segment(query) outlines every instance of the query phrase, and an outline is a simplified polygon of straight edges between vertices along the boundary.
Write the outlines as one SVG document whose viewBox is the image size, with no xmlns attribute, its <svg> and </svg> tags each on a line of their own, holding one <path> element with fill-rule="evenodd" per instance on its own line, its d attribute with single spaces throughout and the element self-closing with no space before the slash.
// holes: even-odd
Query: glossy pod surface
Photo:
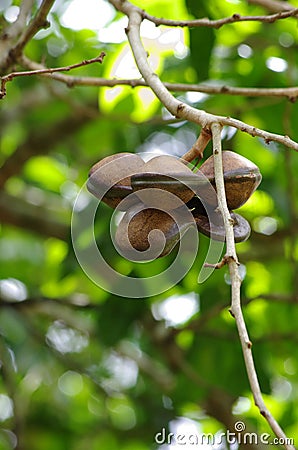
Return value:
<svg viewBox="0 0 298 450">
<path fill-rule="evenodd" d="M 240 155 L 230 151 L 224 151 L 222 154 L 224 179 L 225 183 L 225 188 L 228 207 L 231 210 L 240 208 L 250 197 L 260 184 L 262 178 L 258 167 L 253 163 L 251 161 Z M 209 180 L 215 189 L 214 167 L 214 160 L 212 155 L 201 165 L 200 170 Z M 212 200 L 208 199 L 211 204 L 213 204 Z"/>
<path fill-rule="evenodd" d="M 225 241 L 225 229 L 223 219 L 219 211 L 215 209 L 208 208 L 208 214 L 205 210 L 199 198 L 195 197 L 186 205 L 192 210 L 192 214 L 196 223 L 199 232 L 215 240 L 221 241 Z M 234 234 L 235 242 L 242 242 L 248 239 L 251 229 L 248 221 L 239 214 L 232 212 L 230 214 L 234 222 L 233 228 Z"/>
<path fill-rule="evenodd" d="M 194 217 L 197 225 L 198 231 L 214 240 L 225 241 L 225 229 L 224 224 L 214 224 L 207 216 L 199 215 Z M 248 239 L 250 235 L 251 229 L 249 223 L 241 215 L 231 212 L 231 217 L 234 222 L 233 228 L 234 234 L 234 238 L 236 243 L 242 242 Z"/>
<path fill-rule="evenodd" d="M 101 192 L 106 192 L 102 200 L 114 209 L 128 195 L 135 191 L 141 201 L 151 207 L 158 207 L 162 204 L 166 206 L 168 210 L 180 207 L 181 203 L 162 191 L 168 192 L 174 195 L 183 202 L 187 203 L 196 194 L 203 200 L 211 205 L 217 206 L 217 200 L 215 187 L 213 155 L 202 164 L 198 172 L 194 173 L 186 166 L 178 160 L 169 156 L 159 156 L 146 163 L 137 155 L 121 153 L 104 159 L 91 168 L 88 184 L 88 188 L 94 195 L 99 197 Z M 223 165 L 225 186 L 228 208 L 232 210 L 237 209 L 246 203 L 261 181 L 261 175 L 257 166 L 242 156 L 230 151 L 223 151 Z M 158 189 L 158 191 L 148 191 L 148 189 Z M 124 174 L 128 176 L 121 179 Z"/>
<path fill-rule="evenodd" d="M 149 160 L 143 167 L 141 172 L 134 174 L 131 178 L 131 185 L 143 203 L 147 204 L 150 207 L 160 207 L 161 204 L 166 206 L 166 210 L 175 209 L 181 206 L 181 202 L 186 203 L 194 196 L 194 191 L 180 180 L 196 179 L 196 175 L 180 160 L 172 156 L 166 155 L 162 155 Z M 151 189 L 159 189 L 159 192 L 155 191 Z M 182 201 L 179 202 L 174 196 L 175 196 Z M 166 193 L 174 194 L 172 196 Z"/>
<path fill-rule="evenodd" d="M 156 206 L 164 205 L 168 210 L 177 208 L 181 206 L 181 202 L 186 203 L 191 200 L 199 189 L 207 184 L 210 187 L 208 180 L 190 172 L 190 174 L 180 173 L 174 173 L 170 175 L 166 175 L 155 173 L 142 173 L 131 176 L 131 185 L 133 189 L 144 203 L 150 204 L 150 206 Z M 149 191 L 146 193 L 145 189 L 158 189 L 160 190 L 159 192 Z M 172 198 L 172 196 L 166 194 L 168 192 L 179 199 Z M 166 192 L 164 194 L 160 191 Z"/>
<path fill-rule="evenodd" d="M 141 170 L 145 163 L 140 156 L 129 153 L 118 153 L 105 158 L 96 163 L 90 170 L 87 185 L 88 190 L 95 196 L 99 198 L 109 206 L 115 209 L 124 198 L 133 192 L 131 185 L 131 174 L 135 173 Z"/>
<path fill-rule="evenodd" d="M 145 256 L 136 252 L 144 252 L 148 250 L 151 244 L 154 248 L 159 249 L 158 258 L 167 255 L 179 241 L 180 237 L 178 228 L 172 217 L 163 211 L 151 208 L 147 208 L 137 212 L 137 208 L 132 207 L 125 214 L 118 226 L 115 237 L 117 245 L 124 256 L 129 259 L 138 260 L 148 260 L 152 259 L 152 251 Z M 149 235 L 154 229 L 161 233 L 151 235 L 151 241 L 148 240 Z"/>
</svg>

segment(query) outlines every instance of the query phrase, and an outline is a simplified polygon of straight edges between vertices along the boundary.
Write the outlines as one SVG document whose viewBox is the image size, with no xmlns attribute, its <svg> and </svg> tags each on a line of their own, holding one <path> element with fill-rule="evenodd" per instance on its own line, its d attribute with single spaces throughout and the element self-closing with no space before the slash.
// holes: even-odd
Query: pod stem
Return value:
<svg viewBox="0 0 298 450">
<path fill-rule="evenodd" d="M 184 154 L 181 158 L 184 161 L 188 162 L 192 162 L 195 158 L 199 158 L 199 162 L 203 157 L 203 153 L 207 145 L 211 139 L 211 134 L 210 130 L 206 128 L 202 128 L 199 136 L 197 140 L 193 145 L 189 151 Z"/>
</svg>

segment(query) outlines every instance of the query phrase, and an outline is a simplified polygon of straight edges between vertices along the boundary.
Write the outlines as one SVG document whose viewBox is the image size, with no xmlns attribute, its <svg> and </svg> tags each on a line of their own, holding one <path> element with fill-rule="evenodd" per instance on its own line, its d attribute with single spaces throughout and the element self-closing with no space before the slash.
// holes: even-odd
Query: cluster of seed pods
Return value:
<svg viewBox="0 0 298 450">
<path fill-rule="evenodd" d="M 126 255 L 133 249 L 139 252 L 145 252 L 150 245 L 148 237 L 151 231 L 158 230 L 163 234 L 165 244 L 158 256 L 163 256 L 169 253 L 181 238 L 181 223 L 178 227 L 172 213 L 187 207 L 199 232 L 216 240 L 225 240 L 225 231 L 222 217 L 218 209 L 214 172 L 214 163 L 213 156 L 209 157 L 198 169 L 191 168 L 183 160 L 167 155 L 157 156 L 146 162 L 138 155 L 129 153 L 118 153 L 101 160 L 91 168 L 87 185 L 88 189 L 91 193 L 111 207 L 123 211 L 124 215 L 117 228 L 115 239 L 120 250 Z M 250 227 L 247 221 L 240 215 L 233 212 L 244 204 L 250 197 L 260 183 L 261 179 L 260 171 L 256 165 L 242 156 L 231 151 L 224 151 L 222 156 L 225 187 L 227 202 L 234 223 L 233 228 L 236 242 L 244 241 L 249 237 Z"/>
</svg>

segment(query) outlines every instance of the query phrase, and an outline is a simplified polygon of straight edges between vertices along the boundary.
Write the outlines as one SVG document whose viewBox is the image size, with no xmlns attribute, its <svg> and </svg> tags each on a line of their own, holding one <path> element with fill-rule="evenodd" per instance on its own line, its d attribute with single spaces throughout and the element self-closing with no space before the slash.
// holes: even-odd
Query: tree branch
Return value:
<svg viewBox="0 0 298 450">
<path fill-rule="evenodd" d="M 210 94 L 257 97 L 284 97 L 294 102 L 298 96 L 298 87 L 278 88 L 253 88 L 235 87 L 223 85 L 219 86 L 215 86 L 200 84 L 195 84 L 175 83 L 163 82 L 164 86 L 170 91 L 183 92 L 198 92 Z M 131 86 L 132 88 L 139 87 L 149 87 L 148 83 L 142 79 L 108 79 L 104 78 L 83 76 L 79 77 L 52 72 L 48 73 L 46 72 L 47 68 L 39 63 L 32 61 L 23 55 L 17 60 L 21 65 L 29 70 L 44 70 L 44 73 L 41 72 L 37 75 L 41 75 L 56 80 L 65 84 L 69 87 L 80 86 L 103 87 L 110 87 L 112 88 L 119 85 Z"/>
<path fill-rule="evenodd" d="M 241 304 L 240 290 L 241 286 L 241 278 L 238 271 L 238 261 L 233 233 L 233 225 L 227 205 L 224 184 L 222 161 L 221 134 L 221 128 L 218 123 L 214 123 L 211 127 L 213 138 L 214 172 L 219 206 L 224 221 L 226 236 L 226 258 L 228 261 L 231 283 L 231 305 L 230 312 L 235 319 L 241 344 L 247 373 L 250 385 L 256 406 L 258 407 L 260 412 L 265 418 L 277 437 L 283 440 L 284 446 L 287 450 L 294 450 L 294 446 L 287 444 L 287 437 L 279 425 L 266 406 L 263 399 L 255 367 L 251 348 L 252 346 L 246 327 L 242 311 Z"/>
<path fill-rule="evenodd" d="M 278 20 L 297 16 L 298 12 L 298 9 L 292 9 L 287 10 L 270 15 L 248 16 L 242 16 L 236 13 L 229 17 L 224 18 L 216 20 L 212 20 L 208 18 L 205 18 L 193 20 L 185 20 L 181 21 L 162 18 L 158 18 L 149 14 L 143 10 L 142 12 L 143 18 L 148 20 L 154 23 L 158 26 L 163 25 L 174 27 L 203 27 L 214 28 L 218 29 L 224 25 L 238 22 L 257 21 L 264 23 L 272 23 Z"/>
</svg>

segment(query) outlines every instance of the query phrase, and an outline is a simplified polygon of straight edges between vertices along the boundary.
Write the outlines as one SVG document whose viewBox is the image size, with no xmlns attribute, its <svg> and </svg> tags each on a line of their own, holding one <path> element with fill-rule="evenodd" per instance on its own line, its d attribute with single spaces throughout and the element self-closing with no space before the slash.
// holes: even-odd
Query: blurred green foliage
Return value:
<svg viewBox="0 0 298 450">
<path fill-rule="evenodd" d="M 159 151 L 180 156 L 190 148 L 199 132 L 194 124 L 172 120 L 147 88 L 120 86 L 114 88 L 68 87 L 51 79 L 31 76 L 15 79 L 7 85 L 7 96 L 1 101 L 0 162 L 6 181 L 0 193 L 1 220 L 0 253 L 0 343 L 0 450 L 99 450 L 145 450 L 161 448 L 153 439 L 162 428 L 183 432 L 190 423 L 200 433 L 214 433 L 233 428 L 235 421 L 242 420 L 249 431 L 272 433 L 254 405 L 248 383 L 234 321 L 228 312 L 230 289 L 225 268 L 217 271 L 203 284 L 197 284 L 197 277 L 207 252 L 209 240 L 201 236 L 199 252 L 191 269 L 178 285 L 156 297 L 134 300 L 112 295 L 91 283 L 77 262 L 71 245 L 70 222 L 73 203 L 93 164 L 103 157 L 119 152 Z M 251 222 L 252 234 L 249 241 L 237 245 L 240 261 L 247 268 L 242 290 L 244 312 L 252 342 L 257 371 L 267 404 L 289 436 L 298 441 L 298 411 L 297 294 L 298 290 L 297 187 L 298 158 L 294 152 L 273 143 L 269 144 L 227 127 L 224 131 L 223 146 L 247 157 L 258 165 L 263 176 L 262 185 L 240 212 Z M 235 23 L 216 29 L 203 28 L 175 29 L 144 24 L 143 37 L 152 65 L 164 82 L 202 82 L 243 87 L 285 87 L 295 85 L 297 78 L 297 20 L 292 18 L 269 24 L 254 22 Z M 57 1 L 49 18 L 51 25 L 28 43 L 25 50 L 27 57 L 51 67 L 60 67 L 94 57 L 102 50 L 107 54 L 104 63 L 77 69 L 70 75 L 112 78 L 139 78 L 123 32 L 122 16 L 114 12 L 101 30 L 72 29 L 64 14 L 74 1 Z M 286 134 L 298 141 L 297 105 L 283 98 L 193 94 L 180 92 L 174 94 L 188 103 L 212 113 L 235 117 L 255 126 L 277 133 Z M 238 13 L 244 15 L 265 14 L 264 10 L 245 1 L 150 0 L 133 2 L 151 14 L 172 19 L 212 18 L 218 19 Z M 102 205 L 95 224 L 96 240 L 112 266 L 128 276 L 146 276 L 166 269 L 173 259 L 173 254 L 149 264 L 139 264 L 124 260 L 114 249 L 109 234 L 112 210 Z M 2 28 L 7 26 L 8 10 L 21 2 L 7 1 L 0 11 Z M 181 311 L 181 321 L 173 320 L 175 308 Z M 194 309 L 187 315 L 186 305 L 190 298 Z M 97 5 L 104 11 L 109 5 L 102 0 Z M 205 156 L 212 154 L 210 145 Z"/>
</svg>

